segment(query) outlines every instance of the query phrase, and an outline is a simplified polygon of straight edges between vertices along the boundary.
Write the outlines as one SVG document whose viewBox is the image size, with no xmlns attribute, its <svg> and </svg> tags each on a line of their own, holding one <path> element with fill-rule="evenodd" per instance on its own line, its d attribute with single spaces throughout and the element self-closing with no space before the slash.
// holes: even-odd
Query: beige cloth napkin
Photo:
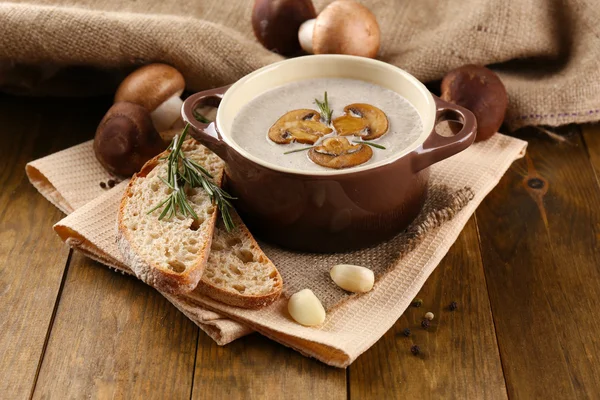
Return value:
<svg viewBox="0 0 600 400">
<path fill-rule="evenodd" d="M 150 62 L 165 62 L 178 68 L 185 76 L 188 90 L 196 91 L 229 84 L 257 68 L 282 58 L 264 49 L 254 38 L 250 22 L 253 0 L 155 0 L 133 1 L 111 0 L 14 0 L 0 3 L 0 89 L 19 93 L 89 95 L 96 93 L 112 94 L 125 73 L 135 66 Z M 506 123 L 511 131 L 523 125 L 556 125 L 600 120 L 600 11 L 597 0 L 460 0 L 423 0 L 419 1 L 359 0 L 374 12 L 381 26 L 382 42 L 378 58 L 406 70 L 424 82 L 437 81 L 450 69 L 469 63 L 491 65 L 506 85 L 510 100 Z M 314 0 L 315 8 L 320 11 L 333 0 Z"/>
<path fill-rule="evenodd" d="M 193 292 L 185 298 L 162 294 L 219 343 L 224 344 L 254 330 L 302 353 L 337 367 L 346 367 L 380 338 L 401 315 L 448 250 L 478 205 L 495 185 L 514 160 L 524 155 L 526 142 L 498 134 L 491 139 L 472 146 L 465 151 L 432 167 L 431 183 L 446 185 L 457 192 L 469 187 L 474 196 L 454 218 L 442 224 L 439 228 L 428 231 L 416 247 L 399 260 L 390 270 L 379 278 L 372 292 L 347 300 L 330 310 L 324 325 L 317 329 L 300 326 L 289 317 L 284 296 L 270 307 L 259 310 L 248 310 L 227 306 Z M 31 181 L 40 192 L 65 212 L 76 210 L 55 225 L 55 230 L 69 245 L 106 264 L 124 272 L 129 272 L 115 244 L 117 206 L 126 181 L 106 191 L 100 187 L 100 182 L 106 182 L 110 177 L 96 162 L 90 141 L 35 161 L 26 166 Z"/>
<path fill-rule="evenodd" d="M 88 141 L 30 163 L 25 168 L 31 183 L 51 202 L 67 215 L 79 210 L 73 217 L 79 224 L 83 223 L 81 229 L 68 227 L 60 228 L 66 219 L 58 223 L 56 228 L 64 241 L 70 246 L 81 251 L 92 259 L 112 267 L 121 272 L 133 275 L 132 271 L 122 262 L 113 240 L 115 225 L 114 221 L 91 221 L 79 215 L 102 213 L 101 208 L 108 201 L 110 206 L 118 203 L 127 181 L 121 183 L 111 189 L 108 181 L 115 180 L 96 160 L 93 150 L 93 141 Z M 192 320 L 218 344 L 223 345 L 252 332 L 250 328 L 204 308 L 193 308 L 167 294 L 163 293 L 165 297 Z M 115 212 L 109 206 L 105 214 L 113 216 Z"/>
</svg>

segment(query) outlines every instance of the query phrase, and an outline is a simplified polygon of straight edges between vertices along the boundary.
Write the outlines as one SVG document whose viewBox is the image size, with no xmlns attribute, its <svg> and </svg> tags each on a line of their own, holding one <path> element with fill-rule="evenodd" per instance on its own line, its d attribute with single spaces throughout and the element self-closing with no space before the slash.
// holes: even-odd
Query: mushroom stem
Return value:
<svg viewBox="0 0 600 400">
<path fill-rule="evenodd" d="M 151 118 L 155 127 L 159 132 L 167 130 L 173 127 L 173 126 L 181 117 L 181 109 L 183 102 L 178 95 L 174 95 L 158 106 L 155 110 L 151 112 Z"/>
<path fill-rule="evenodd" d="M 313 37 L 314 27 L 317 19 L 310 19 L 304 22 L 303 22 L 299 29 L 298 34 L 298 38 L 302 49 L 308 53 L 312 54 L 314 53 L 313 48 Z"/>
</svg>

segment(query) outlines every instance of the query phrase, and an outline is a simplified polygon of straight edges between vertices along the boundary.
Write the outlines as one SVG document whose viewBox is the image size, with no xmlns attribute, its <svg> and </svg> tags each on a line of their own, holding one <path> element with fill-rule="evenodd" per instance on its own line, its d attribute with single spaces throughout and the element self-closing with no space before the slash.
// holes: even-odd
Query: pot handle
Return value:
<svg viewBox="0 0 600 400">
<path fill-rule="evenodd" d="M 436 96 L 433 96 L 436 106 L 436 119 L 434 127 L 431 133 L 421 146 L 414 151 L 416 153 L 413 164 L 414 171 L 417 172 L 466 149 L 474 142 L 477 131 L 477 122 L 474 114 L 470 111 L 460 106 L 442 100 Z M 445 120 L 459 120 L 463 125 L 460 131 L 455 135 L 448 137 L 439 135 L 435 130 L 435 126 L 440 122 Z"/>
<path fill-rule="evenodd" d="M 218 107 L 225 93 L 231 85 L 225 86 L 196 93 L 188 97 L 183 103 L 181 112 L 184 122 L 188 123 L 192 128 L 190 135 L 195 139 L 215 153 L 222 159 L 226 159 L 228 151 L 228 146 L 222 138 L 216 127 L 215 122 L 205 123 L 197 120 L 195 116 L 195 111 L 198 106 L 202 104 L 211 104 Z"/>
</svg>

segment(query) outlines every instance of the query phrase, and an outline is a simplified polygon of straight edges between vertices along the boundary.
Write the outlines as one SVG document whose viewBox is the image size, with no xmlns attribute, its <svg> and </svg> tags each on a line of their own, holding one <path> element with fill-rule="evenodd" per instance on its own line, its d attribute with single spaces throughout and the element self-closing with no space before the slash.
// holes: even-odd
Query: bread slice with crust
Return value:
<svg viewBox="0 0 600 400">
<path fill-rule="evenodd" d="M 213 238 L 210 253 L 202 279 L 196 291 L 228 305 L 246 308 L 259 308 L 269 305 L 280 297 L 283 287 L 283 281 L 275 266 L 262 251 L 238 215 L 232 209 L 232 218 L 235 224 L 235 228 L 227 232 L 221 219 L 219 219 Z"/>
<path fill-rule="evenodd" d="M 158 220 L 162 207 L 148 214 L 148 212 L 167 197 L 171 191 L 161 179 L 167 176 L 167 162 L 163 158 L 168 153 L 164 152 L 147 162 L 142 168 L 130 181 L 121 201 L 118 217 L 118 232 L 117 243 L 126 263 L 139 279 L 162 291 L 175 294 L 187 293 L 195 289 L 201 279 L 208 258 L 218 212 L 203 188 L 186 189 L 188 201 L 198 216 L 198 220 L 178 214 L 170 219 Z M 191 138 L 183 143 L 182 149 L 186 156 L 203 166 L 213 175 L 215 183 L 221 184 L 223 177 L 223 161 L 209 150 Z"/>
<path fill-rule="evenodd" d="M 188 202 L 199 217 L 198 221 L 178 215 L 169 220 L 158 220 L 162 208 L 147 214 L 169 194 L 170 190 L 160 178 L 166 176 L 166 163 L 162 158 L 168 153 L 164 152 L 147 163 L 130 181 L 121 201 L 118 217 L 118 235 L 117 242 L 125 262 L 141 280 L 162 291 L 175 294 L 184 294 L 193 290 L 226 304 L 246 308 L 259 308 L 273 303 L 281 294 L 283 286 L 282 278 L 274 265 L 262 251 L 235 210 L 230 210 L 235 228 L 228 232 L 206 192 L 201 188 L 188 190 Z M 181 146 L 185 155 L 203 166 L 213 175 L 215 182 L 220 185 L 223 179 L 223 163 L 217 156 L 194 140 L 188 140 Z"/>
</svg>

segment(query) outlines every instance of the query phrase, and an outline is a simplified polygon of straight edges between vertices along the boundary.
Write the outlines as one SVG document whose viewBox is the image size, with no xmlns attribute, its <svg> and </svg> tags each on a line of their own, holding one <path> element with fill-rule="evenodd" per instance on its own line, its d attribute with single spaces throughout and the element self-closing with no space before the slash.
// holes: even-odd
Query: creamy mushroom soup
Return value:
<svg viewBox="0 0 600 400">
<path fill-rule="evenodd" d="M 417 110 L 403 97 L 395 92 L 375 84 L 353 79 L 331 78 L 321 78 L 294 82 L 274 88 L 258 96 L 242 107 L 232 123 L 232 138 L 240 147 L 261 160 L 282 167 L 305 171 L 325 171 L 379 163 L 398 154 L 412 144 L 422 133 L 423 125 Z"/>
</svg>

